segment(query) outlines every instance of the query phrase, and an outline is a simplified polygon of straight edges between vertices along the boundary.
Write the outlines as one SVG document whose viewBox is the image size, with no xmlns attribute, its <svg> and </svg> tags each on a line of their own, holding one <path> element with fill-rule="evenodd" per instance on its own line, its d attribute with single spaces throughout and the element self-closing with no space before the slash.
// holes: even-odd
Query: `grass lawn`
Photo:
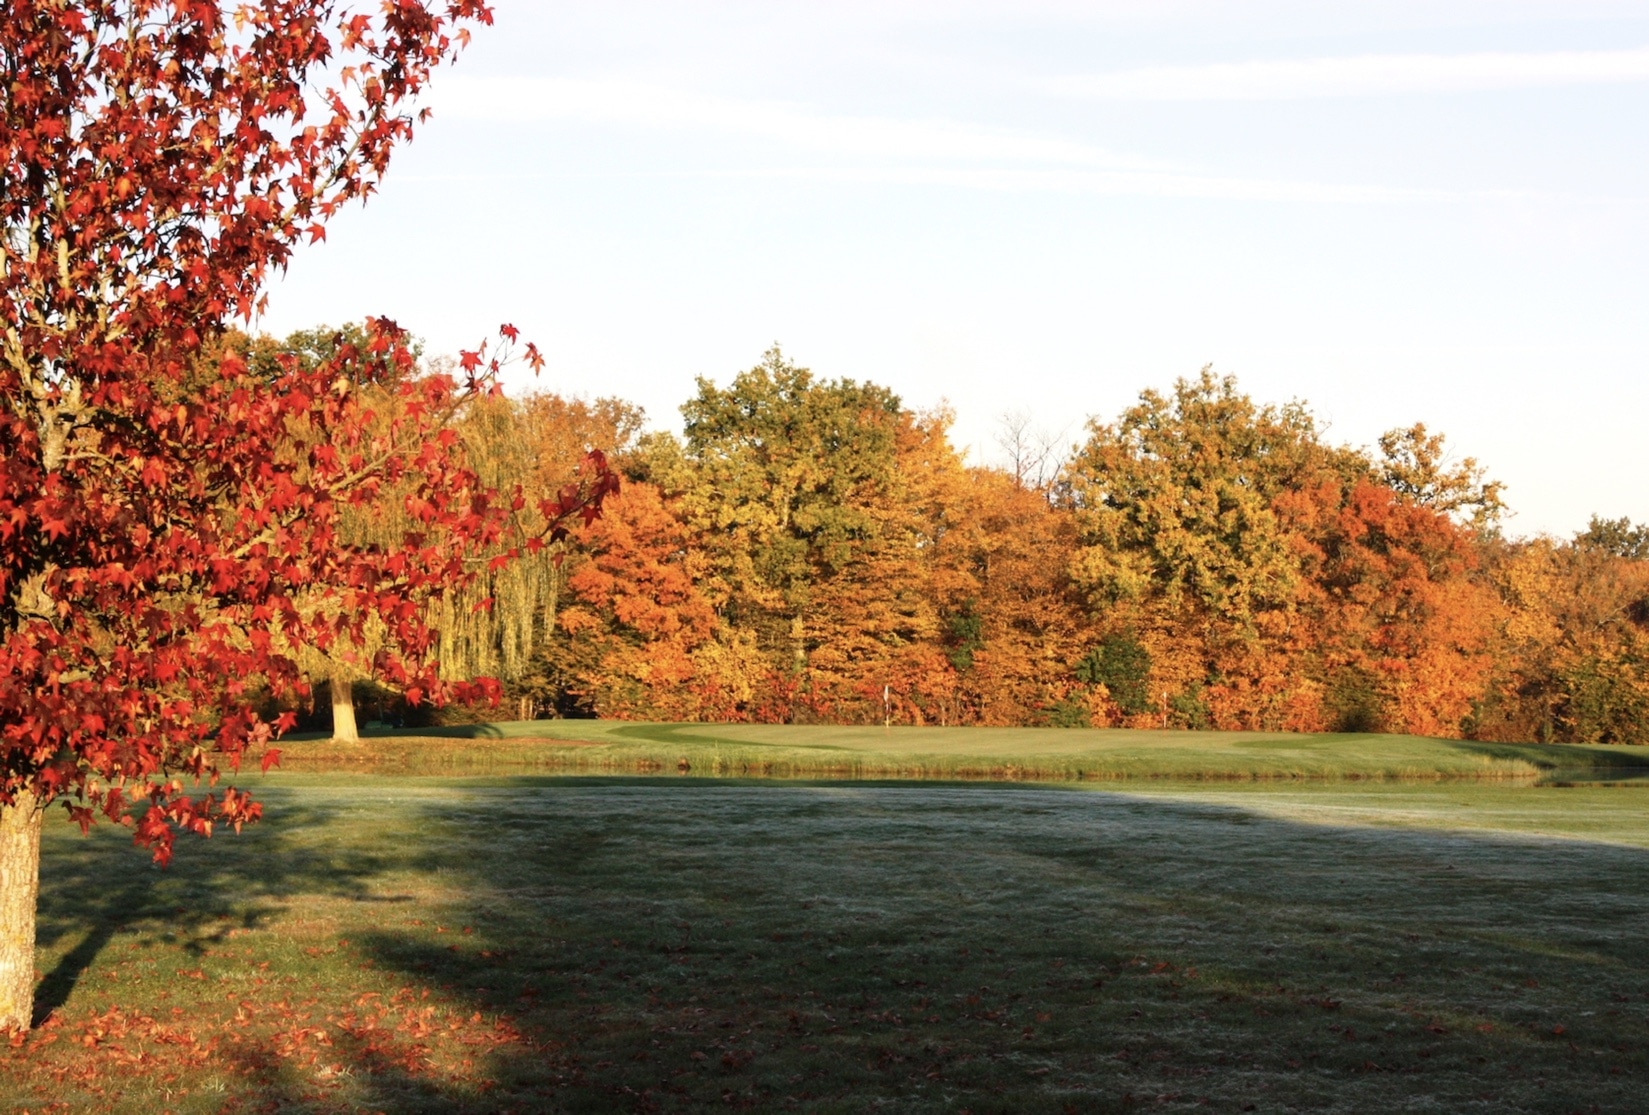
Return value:
<svg viewBox="0 0 1649 1115">
<path fill-rule="evenodd" d="M 714 777 L 1032 780 L 1418 780 L 1526 781 L 1541 778 L 1624 779 L 1649 777 L 1649 749 L 1490 743 L 1391 735 L 1045 729 L 671 724 L 583 720 L 539 720 L 445 728 L 374 731 L 356 746 L 300 738 L 283 745 L 289 768 L 437 773 L 444 769 L 624 774 L 665 772 Z"/>
<path fill-rule="evenodd" d="M 42 1005 L 54 1012 L 0 1067 L 0 1103 L 8 1109 L 174 1111 L 672 1111 L 708 1106 L 823 1111 L 1092 1111 L 1553 1112 L 1642 1110 L 1649 1071 L 1649 796 L 1634 787 L 1553 788 L 1490 782 L 1238 782 L 1029 785 L 741 781 L 694 778 L 431 777 L 299 772 L 254 779 L 270 821 L 241 835 L 181 843 L 174 867 L 155 871 L 117 833 L 48 828 L 42 898 Z"/>
</svg>

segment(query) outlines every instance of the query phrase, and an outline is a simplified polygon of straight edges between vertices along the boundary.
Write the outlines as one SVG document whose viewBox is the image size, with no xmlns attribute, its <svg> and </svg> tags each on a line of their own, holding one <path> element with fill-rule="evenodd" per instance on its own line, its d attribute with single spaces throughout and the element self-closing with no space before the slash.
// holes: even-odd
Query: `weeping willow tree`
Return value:
<svg viewBox="0 0 1649 1115">
<path fill-rule="evenodd" d="M 536 649 L 553 636 L 566 575 L 567 540 L 544 509 L 576 499 L 601 479 L 591 469 L 587 451 L 600 444 L 622 451 L 639 430 L 643 418 L 639 409 L 615 400 L 599 400 L 594 404 L 536 393 L 519 400 L 499 396 L 472 404 L 459 426 L 469 462 L 486 484 L 499 491 L 514 493 L 514 512 L 498 550 L 511 556 L 507 562 L 490 554 L 465 586 L 431 602 L 431 625 L 439 634 L 438 658 L 442 676 L 453 681 L 490 677 L 509 683 L 528 673 Z M 521 698 L 516 717 L 525 720 L 535 715 L 532 699 Z"/>
<path fill-rule="evenodd" d="M 334 740 L 353 743 L 360 739 L 353 697 L 356 682 L 372 678 L 377 655 L 391 648 L 387 626 L 378 616 L 367 611 L 356 624 L 324 626 L 352 632 L 325 646 L 307 645 L 295 648 L 297 659 L 314 684 L 324 680 L 329 688 Z M 337 331 L 324 326 L 292 333 L 279 346 L 266 337 L 248 341 L 252 363 L 294 360 L 309 367 L 330 358 L 345 345 L 367 356 L 361 381 L 338 387 L 365 395 L 369 420 L 383 433 L 398 419 L 405 402 L 385 387 L 409 372 L 372 362 L 367 335 L 359 325 L 350 324 Z M 385 485 L 375 499 L 339 508 L 338 535 L 349 547 L 388 548 L 400 546 L 407 533 L 420 528 L 405 508 L 406 497 L 416 486 L 412 477 Z M 296 600 L 295 605 L 301 613 L 326 613 L 329 620 L 350 604 L 336 595 Z M 460 411 L 446 415 L 447 423 L 460 419 Z"/>
<path fill-rule="evenodd" d="M 354 682 L 372 676 L 371 664 L 375 655 L 386 646 L 384 624 L 374 616 L 368 615 L 362 626 L 362 638 L 338 643 L 325 649 L 309 646 L 299 648 L 297 658 L 302 668 L 314 679 L 326 679 L 329 688 L 334 740 L 353 743 L 359 740 L 359 732 L 354 706 Z"/>
<path fill-rule="evenodd" d="M 544 393 L 513 400 L 501 395 L 477 401 L 446 416 L 446 424 L 461 437 L 471 466 L 487 487 L 513 498 L 516 508 L 495 551 L 474 558 L 474 576 L 461 588 L 423 602 L 440 639 L 434 650 L 444 679 L 517 678 L 546 634 L 553 631 L 563 581 L 564 533 L 545 513 L 545 503 L 561 503 L 561 516 L 600 500 L 616 481 L 601 462 L 586 459 L 590 449 L 625 450 L 645 421 L 640 409 L 615 398 L 587 402 Z M 373 362 L 366 329 L 355 323 L 337 329 L 323 325 L 277 338 L 232 333 L 223 340 L 254 369 L 273 376 L 292 361 L 311 369 L 350 345 L 364 355 L 361 380 L 339 387 L 376 396 L 372 421 L 388 426 L 397 417 L 395 395 L 383 388 L 403 375 L 450 372 L 450 358 L 436 358 L 411 371 Z M 407 649 L 387 646 L 387 628 L 374 616 L 363 616 L 350 637 L 328 645 L 289 648 L 304 665 L 312 686 L 328 683 L 335 739 L 359 739 L 353 697 L 356 684 L 372 677 L 380 651 Z M 385 484 L 374 500 L 340 510 L 339 537 L 350 546 L 399 546 L 408 532 L 422 529 L 404 504 L 417 478 Z M 300 612 L 348 607 L 336 597 L 293 601 Z M 302 456 L 309 437 L 324 438 L 324 431 L 294 431 L 294 452 Z M 422 357 L 421 344 L 410 345 L 414 357 Z"/>
<path fill-rule="evenodd" d="M 333 390 L 354 392 L 363 398 L 374 433 L 384 434 L 403 405 L 390 387 L 410 372 L 376 354 L 366 327 L 352 323 L 337 329 L 324 325 L 294 332 L 282 338 L 230 330 L 202 353 L 198 373 L 203 379 L 212 376 L 223 353 L 232 353 L 244 360 L 253 373 L 274 378 L 294 364 L 307 372 L 338 356 L 346 346 L 354 351 L 354 378 L 337 383 Z M 288 643 L 276 624 L 260 635 L 281 645 L 281 652 L 296 658 L 312 686 L 322 680 L 330 683 L 335 738 L 353 742 L 359 737 L 353 704 L 353 683 L 371 675 L 374 657 L 388 647 L 386 626 L 376 615 L 366 614 L 352 627 L 355 637 L 340 637 L 326 646 Z M 348 546 L 398 545 L 413 524 L 400 505 L 411 484 L 388 484 L 373 501 L 337 507 L 339 541 Z M 302 482 L 311 450 L 328 439 L 328 431 L 296 418 L 288 425 L 290 465 Z M 301 596 L 291 602 L 305 622 L 321 618 L 333 621 L 348 604 L 336 595 Z M 421 351 L 421 345 L 413 341 L 409 347 L 414 359 Z M 319 624 L 323 630 L 336 624 Z"/>
<path fill-rule="evenodd" d="M 439 659 L 442 676 L 454 681 L 489 675 L 507 681 L 523 676 L 537 647 L 555 632 L 557 611 L 565 583 L 567 542 L 552 539 L 535 548 L 523 544 L 529 539 L 549 539 L 552 526 L 541 509 L 541 502 L 576 492 L 593 480 L 585 453 L 599 445 L 623 453 L 641 429 L 645 417 L 639 408 L 614 398 L 589 402 L 543 393 L 517 400 L 499 396 L 472 404 L 459 426 L 471 465 L 488 485 L 502 492 L 520 492 L 509 536 L 502 543 L 518 556 L 509 562 L 487 560 L 467 585 L 433 602 L 433 625 L 440 634 Z"/>
<path fill-rule="evenodd" d="M 561 541 L 528 547 L 527 540 L 546 536 L 551 525 L 528 497 L 525 482 L 531 474 L 535 451 L 523 431 L 519 404 L 500 396 L 478 402 L 454 417 L 453 425 L 462 439 L 469 462 L 486 487 L 503 493 L 521 492 L 520 508 L 512 515 L 506 534 L 491 551 L 473 557 L 472 576 L 460 587 L 424 600 L 425 615 L 440 637 L 433 651 L 442 678 L 454 682 L 483 676 L 507 679 L 517 676 L 543 631 L 553 630 L 555 604 L 560 588 Z M 314 686 L 325 682 L 329 691 L 334 741 L 358 742 L 359 730 L 353 701 L 356 683 L 373 678 L 373 660 L 385 647 L 385 625 L 374 616 L 365 616 L 356 636 L 329 645 L 298 647 L 298 656 Z M 374 501 L 343 511 L 338 532 L 349 544 L 369 548 L 397 545 L 406 533 L 420 528 L 404 504 L 412 480 L 387 486 Z M 299 611 L 340 608 L 341 602 L 335 598 L 298 601 Z"/>
<path fill-rule="evenodd" d="M 455 681 L 484 675 L 508 680 L 519 676 L 543 634 L 554 630 L 556 608 L 562 585 L 563 542 L 553 541 L 534 549 L 522 545 L 527 539 L 544 537 L 549 525 L 532 500 L 538 453 L 521 404 L 501 396 L 477 402 L 465 416 L 460 429 L 471 465 L 489 486 L 503 492 L 521 488 L 525 496 L 510 523 L 516 536 L 504 542 L 520 555 L 509 563 L 488 561 L 465 587 L 433 601 L 433 625 L 439 633 L 439 659 L 442 676 Z"/>
<path fill-rule="evenodd" d="M 448 417 L 448 424 L 462 440 L 468 462 L 486 487 L 503 494 L 515 507 L 494 550 L 473 557 L 473 576 L 461 587 L 423 602 L 439 641 L 433 649 L 443 678 L 453 682 L 489 677 L 507 681 L 520 677 L 542 640 L 555 630 L 556 612 L 564 582 L 565 518 L 588 503 L 596 503 L 615 481 L 602 460 L 589 459 L 591 449 L 626 450 L 645 420 L 641 409 L 617 399 L 580 400 L 540 392 L 517 400 L 500 395 L 476 400 Z M 325 681 L 329 687 L 334 739 L 351 743 L 360 737 L 353 700 L 356 683 L 373 678 L 375 658 L 388 647 L 386 626 L 374 616 L 363 616 L 352 637 L 321 646 L 293 647 L 313 686 Z M 339 536 L 347 545 L 398 547 L 407 533 L 422 529 L 404 505 L 415 478 L 385 485 L 374 500 L 340 510 Z M 308 365 L 327 359 L 342 345 L 363 345 L 365 335 L 358 325 L 336 330 L 323 326 L 291 334 L 281 342 L 267 337 L 234 339 L 251 366 L 273 370 L 290 359 Z M 391 423 L 396 404 L 392 395 L 370 380 L 348 387 L 380 397 L 374 422 Z M 294 601 L 300 613 L 348 606 L 334 597 Z M 425 372 L 445 373 L 451 361 L 440 357 L 424 365 Z M 386 380 L 397 373 L 375 368 L 375 378 Z"/>
</svg>

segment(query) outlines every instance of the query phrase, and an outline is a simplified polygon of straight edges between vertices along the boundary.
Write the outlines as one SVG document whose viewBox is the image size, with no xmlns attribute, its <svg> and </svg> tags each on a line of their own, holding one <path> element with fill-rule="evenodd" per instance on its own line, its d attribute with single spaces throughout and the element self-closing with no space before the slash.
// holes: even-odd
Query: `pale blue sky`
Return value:
<svg viewBox="0 0 1649 1115">
<path fill-rule="evenodd" d="M 397 161 L 381 194 L 299 255 L 260 325 L 272 331 L 387 313 L 443 351 L 457 351 L 509 320 L 547 351 L 546 389 L 628 397 L 669 428 L 700 374 L 724 383 L 774 341 L 816 373 L 886 383 L 913 406 L 953 405 L 957 443 L 990 462 L 999 416 L 1016 408 L 1074 440 L 1088 415 L 1113 416 L 1146 386 L 1164 387 L 1210 362 L 1262 401 L 1307 400 L 1338 440 L 1368 445 L 1383 429 L 1421 419 L 1509 484 L 1513 533 L 1572 532 L 1593 512 L 1649 518 L 1649 2 L 1529 0 L 1325 3 L 1158 0 L 1075 2 L 589 3 L 498 0 L 497 22 L 433 88 L 435 117 Z"/>
</svg>

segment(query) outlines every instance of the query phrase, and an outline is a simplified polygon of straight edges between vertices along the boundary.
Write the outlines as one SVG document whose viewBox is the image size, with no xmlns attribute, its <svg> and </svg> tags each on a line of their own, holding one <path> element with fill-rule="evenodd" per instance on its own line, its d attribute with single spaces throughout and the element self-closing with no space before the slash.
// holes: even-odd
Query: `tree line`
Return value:
<svg viewBox="0 0 1649 1115">
<path fill-rule="evenodd" d="M 817 377 L 774 350 L 723 388 L 703 379 L 683 409 L 683 433 L 646 432 L 641 410 L 620 400 L 576 401 L 545 393 L 476 402 L 459 423 L 473 465 L 489 484 L 542 497 L 576 481 L 586 447 L 606 446 L 625 483 L 600 518 L 581 524 L 555 549 L 493 570 L 438 606 L 443 667 L 454 678 L 491 673 L 504 681 L 502 710 L 472 707 L 455 714 L 482 717 L 557 715 L 688 721 L 1104 726 L 1414 733 L 1493 740 L 1639 744 L 1649 738 L 1649 528 L 1598 517 L 1574 539 L 1510 537 L 1500 487 L 1421 424 L 1387 433 L 1369 450 L 1331 443 L 1305 404 L 1261 405 L 1211 370 L 1140 398 L 1112 421 L 1092 421 L 1063 461 L 1014 418 L 1005 429 L 1009 468 L 970 465 L 949 441 L 950 413 L 913 410 L 877 384 Z"/>
</svg>

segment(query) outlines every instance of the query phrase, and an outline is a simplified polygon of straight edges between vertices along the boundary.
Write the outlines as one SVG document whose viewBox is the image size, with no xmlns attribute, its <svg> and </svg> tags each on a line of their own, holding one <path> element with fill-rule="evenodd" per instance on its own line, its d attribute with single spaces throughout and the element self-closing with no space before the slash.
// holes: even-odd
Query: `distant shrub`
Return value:
<svg viewBox="0 0 1649 1115">
<path fill-rule="evenodd" d="M 1205 730 L 1211 727 L 1212 722 L 1210 711 L 1202 696 L 1200 687 L 1173 695 L 1168 700 L 1168 713 L 1173 726 L 1194 730 Z"/>
<path fill-rule="evenodd" d="M 1113 703 L 1125 715 L 1135 715 L 1152 711 L 1149 695 L 1150 654 L 1133 635 L 1117 634 L 1107 637 L 1075 666 L 1075 676 L 1081 681 L 1106 687 Z"/>
<path fill-rule="evenodd" d="M 1061 728 L 1088 728 L 1093 726 L 1091 714 L 1087 706 L 1078 700 L 1070 698 L 1066 698 L 1047 705 L 1041 709 L 1038 718 L 1038 726 Z"/>
<path fill-rule="evenodd" d="M 947 657 L 955 669 L 961 672 L 972 668 L 974 653 L 984 645 L 984 622 L 977 610 L 977 602 L 970 598 L 962 603 L 960 609 L 945 619 L 946 631 Z"/>
<path fill-rule="evenodd" d="M 1369 671 L 1349 668 L 1338 671 L 1331 677 L 1323 699 L 1324 709 L 1331 731 L 1351 733 L 1370 733 L 1385 730 L 1385 699 L 1379 688 L 1377 678 Z"/>
</svg>

